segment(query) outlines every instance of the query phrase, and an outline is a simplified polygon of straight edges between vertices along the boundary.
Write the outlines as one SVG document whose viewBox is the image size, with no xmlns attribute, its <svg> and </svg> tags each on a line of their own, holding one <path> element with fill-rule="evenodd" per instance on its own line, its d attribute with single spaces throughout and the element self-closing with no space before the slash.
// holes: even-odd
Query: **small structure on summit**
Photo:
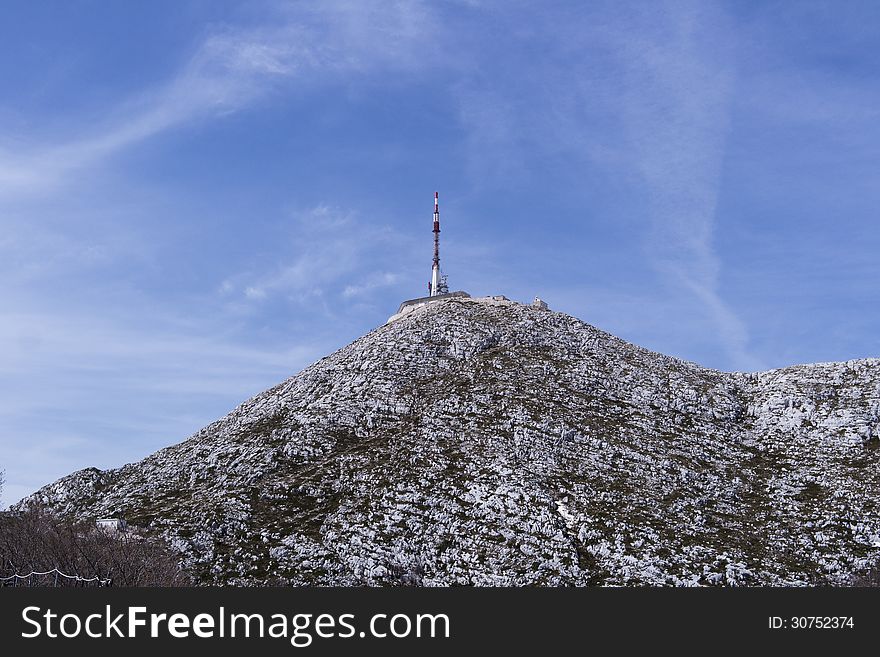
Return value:
<svg viewBox="0 0 880 657">
<path fill-rule="evenodd" d="M 440 270 L 439 243 L 440 226 L 439 203 L 439 193 L 435 191 L 434 200 L 433 229 L 433 256 L 431 278 L 428 284 L 428 292 L 427 296 L 404 301 L 400 306 L 397 313 L 388 319 L 389 323 L 418 308 L 434 302 L 450 298 L 461 297 L 470 298 L 469 294 L 462 291 L 449 292 L 447 278 Z"/>
</svg>

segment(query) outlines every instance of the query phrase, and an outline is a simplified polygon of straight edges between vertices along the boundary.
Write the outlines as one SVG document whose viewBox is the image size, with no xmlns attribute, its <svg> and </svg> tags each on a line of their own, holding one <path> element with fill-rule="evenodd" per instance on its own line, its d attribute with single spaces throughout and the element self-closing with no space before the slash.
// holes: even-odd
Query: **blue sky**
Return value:
<svg viewBox="0 0 880 657">
<path fill-rule="evenodd" d="M 880 4 L 873 2 L 366 2 L 355 0 L 279 3 L 168 0 L 149 3 L 71 2 L 0 4 L 0 466 L 7 474 L 5 504 L 81 466 L 115 467 L 182 439 L 244 400 L 382 323 L 402 299 L 422 295 L 430 272 L 432 195 L 441 193 L 442 260 L 452 288 L 528 301 L 538 294 L 552 306 L 643 346 L 728 371 L 877 356 L 880 315 L 877 287 L 880 246 Z"/>
</svg>

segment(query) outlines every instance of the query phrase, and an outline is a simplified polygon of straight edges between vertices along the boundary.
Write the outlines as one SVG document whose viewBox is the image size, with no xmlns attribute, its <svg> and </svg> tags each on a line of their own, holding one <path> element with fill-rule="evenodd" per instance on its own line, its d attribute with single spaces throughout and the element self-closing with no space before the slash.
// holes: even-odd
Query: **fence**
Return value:
<svg viewBox="0 0 880 657">
<path fill-rule="evenodd" d="M 39 572 L 33 571 L 25 575 L 14 574 L 0 578 L 0 587 L 70 587 L 112 586 L 112 580 L 97 577 L 85 578 L 78 575 L 68 575 L 55 568 L 49 571 Z"/>
</svg>

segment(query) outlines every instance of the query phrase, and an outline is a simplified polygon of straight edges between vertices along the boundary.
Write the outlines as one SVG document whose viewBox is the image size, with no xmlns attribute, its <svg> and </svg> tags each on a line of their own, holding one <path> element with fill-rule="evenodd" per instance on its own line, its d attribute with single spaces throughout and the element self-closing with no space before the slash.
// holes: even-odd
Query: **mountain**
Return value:
<svg viewBox="0 0 880 657">
<path fill-rule="evenodd" d="M 61 515 L 80 518 L 119 516 L 165 535 L 189 571 L 204 583 L 495 585 L 783 585 L 845 583 L 880 558 L 880 360 L 798 366 L 761 373 L 724 373 L 639 348 L 567 315 L 504 300 L 455 298 L 433 303 L 377 329 L 247 402 L 185 441 L 116 470 L 83 469 L 41 489 L 21 504 L 43 503 Z"/>
</svg>

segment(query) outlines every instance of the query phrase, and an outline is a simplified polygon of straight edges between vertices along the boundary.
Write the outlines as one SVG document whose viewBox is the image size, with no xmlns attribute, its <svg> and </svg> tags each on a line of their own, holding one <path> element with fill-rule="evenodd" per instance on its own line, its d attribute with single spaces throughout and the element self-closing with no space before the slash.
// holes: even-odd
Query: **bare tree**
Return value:
<svg viewBox="0 0 880 657">
<path fill-rule="evenodd" d="M 161 539 L 138 531 L 110 532 L 98 529 L 91 523 L 77 523 L 59 518 L 40 508 L 31 507 L 24 512 L 0 515 L 0 577 L 57 570 L 70 575 L 109 581 L 115 586 L 179 586 L 189 584 L 189 579 L 180 569 L 175 556 Z"/>
</svg>

